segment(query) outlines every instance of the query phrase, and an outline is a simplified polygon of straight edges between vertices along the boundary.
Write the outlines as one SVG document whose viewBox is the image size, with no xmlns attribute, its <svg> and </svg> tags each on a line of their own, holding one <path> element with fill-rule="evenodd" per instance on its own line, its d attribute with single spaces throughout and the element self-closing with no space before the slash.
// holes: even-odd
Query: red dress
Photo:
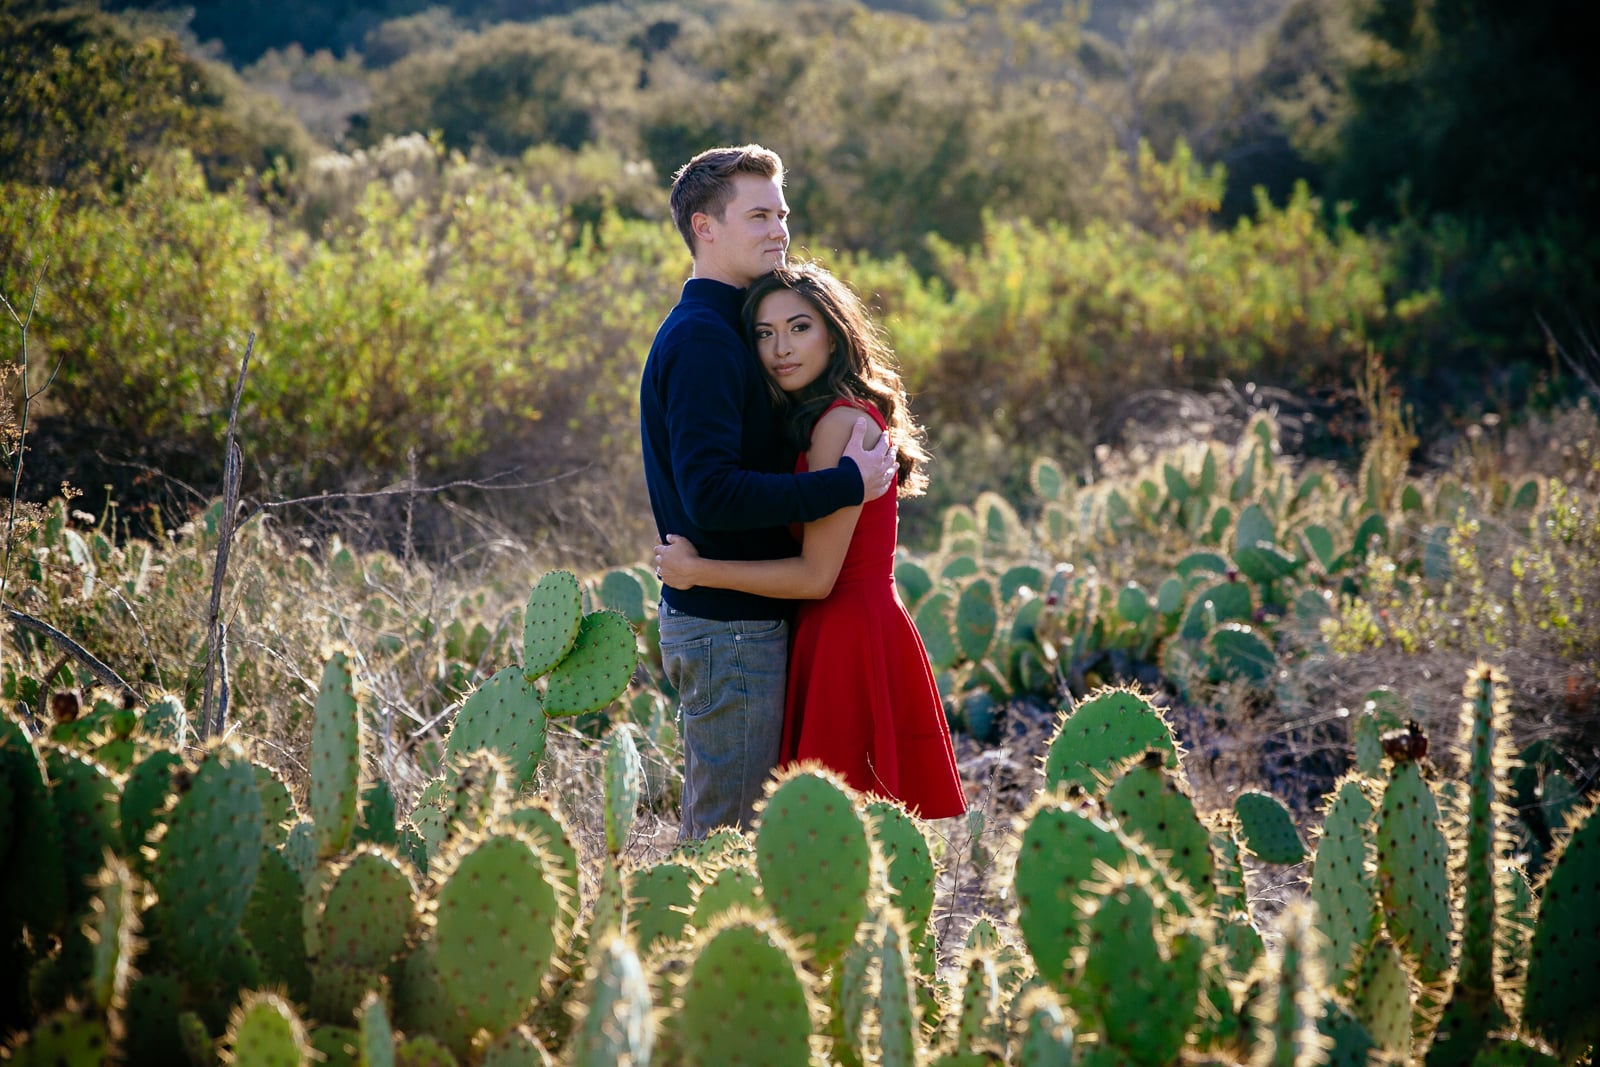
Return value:
<svg viewBox="0 0 1600 1067">
<path fill-rule="evenodd" d="M 967 809 L 942 702 L 921 637 L 896 592 L 893 579 L 898 519 L 897 496 L 892 490 L 863 506 L 833 591 L 822 601 L 801 601 L 793 624 L 782 753 L 783 761 L 815 760 L 842 776 L 854 789 L 900 800 L 915 814 L 927 820 L 960 815 Z M 874 406 L 862 405 L 882 429 L 886 423 Z M 839 399 L 828 409 L 855 404 Z M 796 470 L 808 469 L 802 454 Z"/>
</svg>

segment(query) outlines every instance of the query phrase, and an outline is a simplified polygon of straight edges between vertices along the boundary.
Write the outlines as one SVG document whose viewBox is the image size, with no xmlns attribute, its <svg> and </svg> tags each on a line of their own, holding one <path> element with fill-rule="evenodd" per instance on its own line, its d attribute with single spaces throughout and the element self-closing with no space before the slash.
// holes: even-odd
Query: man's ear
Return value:
<svg viewBox="0 0 1600 1067">
<path fill-rule="evenodd" d="M 704 212 L 694 212 L 691 217 L 691 229 L 698 241 L 707 242 L 714 240 L 712 226 L 713 220 L 709 214 Z"/>
</svg>

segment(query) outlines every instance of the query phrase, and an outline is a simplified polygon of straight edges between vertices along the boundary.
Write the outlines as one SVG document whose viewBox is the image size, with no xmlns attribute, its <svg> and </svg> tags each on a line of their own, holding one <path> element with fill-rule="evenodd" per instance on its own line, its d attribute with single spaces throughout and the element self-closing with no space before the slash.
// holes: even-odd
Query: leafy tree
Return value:
<svg viewBox="0 0 1600 1067">
<path fill-rule="evenodd" d="M 613 116 L 628 109 L 637 79 L 638 59 L 624 51 L 535 25 L 505 23 L 478 34 L 465 35 L 450 49 L 412 55 L 395 64 L 380 78 L 369 118 L 368 133 L 371 138 L 417 131 L 438 131 L 445 145 L 458 149 L 484 148 L 503 156 L 515 156 L 534 145 L 551 144 L 574 150 L 595 141 L 604 141 L 627 124 L 613 122 Z"/>
<path fill-rule="evenodd" d="M 1600 142 L 1594 135 L 1593 101 L 1600 98 L 1600 64 L 1594 63 L 1592 37 L 1580 31 L 1593 11 L 1587 0 L 1550 0 L 1535 4 L 1506 0 L 1368 0 L 1357 9 L 1369 38 L 1367 54 L 1351 74 L 1352 112 L 1342 131 L 1341 153 L 1333 177 L 1337 192 L 1355 200 L 1362 217 L 1393 218 L 1399 213 L 1439 211 L 1479 218 L 1500 233 L 1561 218 L 1575 224 L 1591 237 L 1600 231 Z"/>
<path fill-rule="evenodd" d="M 191 59 L 170 33 L 138 33 L 116 17 L 83 8 L 16 18 L 0 13 L 0 97 L 7 105 L 0 120 L 0 180 L 81 190 L 97 187 L 119 190 L 161 150 L 176 145 L 188 146 L 206 165 L 215 182 L 233 181 L 248 168 L 265 168 L 277 156 L 299 159 L 310 150 L 309 138 L 277 109 L 249 95 L 235 74 Z"/>
</svg>

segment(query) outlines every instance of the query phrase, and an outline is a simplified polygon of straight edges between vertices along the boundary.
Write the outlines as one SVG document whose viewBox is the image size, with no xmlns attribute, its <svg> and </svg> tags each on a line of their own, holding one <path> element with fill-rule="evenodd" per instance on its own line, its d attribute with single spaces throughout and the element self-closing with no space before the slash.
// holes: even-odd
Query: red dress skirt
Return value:
<svg viewBox="0 0 1600 1067">
<path fill-rule="evenodd" d="M 864 504 L 834 588 L 826 600 L 801 602 L 793 625 L 782 752 L 783 762 L 815 760 L 838 774 L 858 791 L 898 799 L 922 819 L 963 815 L 966 804 L 942 703 L 921 637 L 895 590 L 893 574 L 898 522 L 897 495 L 892 491 Z M 883 429 L 885 420 L 873 406 L 861 405 Z M 796 469 L 808 469 L 803 454 Z M 850 404 L 840 399 L 831 408 Z"/>
</svg>

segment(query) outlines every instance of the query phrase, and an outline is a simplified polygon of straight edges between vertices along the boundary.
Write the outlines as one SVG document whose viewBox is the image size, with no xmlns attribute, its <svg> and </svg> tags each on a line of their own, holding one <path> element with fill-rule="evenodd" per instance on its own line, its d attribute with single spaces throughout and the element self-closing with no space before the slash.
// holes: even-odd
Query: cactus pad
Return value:
<svg viewBox="0 0 1600 1067">
<path fill-rule="evenodd" d="M 323 957 L 342 966 L 380 970 L 405 948 L 413 914 L 415 889 L 405 870 L 390 856 L 376 849 L 367 849 L 347 858 L 336 868 L 318 916 L 318 939 Z"/>
<path fill-rule="evenodd" d="M 918 824 L 900 803 L 886 800 L 873 800 L 866 805 L 867 821 L 880 853 L 885 859 L 890 900 L 898 909 L 912 936 L 918 936 L 931 916 L 935 897 L 935 869 L 926 837 Z"/>
<path fill-rule="evenodd" d="M 311 1062 L 312 1051 L 303 1025 L 292 1006 L 280 996 L 272 993 L 251 993 L 234 1009 L 223 1044 L 234 1067 L 301 1067 Z"/>
<path fill-rule="evenodd" d="M 118 813 L 120 801 L 118 786 L 106 768 L 70 750 L 46 743 L 44 754 L 52 801 L 60 823 L 67 888 L 67 905 L 72 914 L 82 914 L 93 894 L 92 882 L 101 869 L 105 851 L 116 849 L 122 843 Z"/>
<path fill-rule="evenodd" d="M 1081 983 L 1073 995 L 1102 1026 L 1102 1033 L 1135 1063 L 1147 1067 L 1161 1067 L 1176 1061 L 1198 1010 L 1203 942 L 1189 933 L 1170 933 L 1162 928 L 1147 877 L 1127 868 L 1107 884 L 1099 885 L 1088 915 L 1086 940 L 1090 947 L 1083 965 Z"/>
<path fill-rule="evenodd" d="M 17 1067 L 95 1067 L 108 1062 L 109 1035 L 105 1020 L 80 1014 L 65 1009 L 46 1018 L 32 1031 L 24 1034 L 13 1044 L 4 1045 L 5 1061 Z"/>
<path fill-rule="evenodd" d="M 637 638 L 626 618 L 613 611 L 600 611 L 583 616 L 573 648 L 548 674 L 545 696 L 545 712 L 552 716 L 569 716 L 601 709 L 617 699 L 625 689 L 637 665 Z"/>
<path fill-rule="evenodd" d="M 518 667 L 507 667 L 495 673 L 480 687 L 472 691 L 462 703 L 446 742 L 445 759 L 450 760 L 480 749 L 496 752 L 505 762 L 512 781 L 519 790 L 530 783 L 545 752 L 547 719 L 539 693 Z"/>
<path fill-rule="evenodd" d="M 688 929 L 689 918 L 694 906 L 696 875 L 688 866 L 665 861 L 632 873 L 628 881 L 630 907 L 629 916 L 639 947 L 648 953 L 660 942 L 672 942 L 681 939 Z"/>
<path fill-rule="evenodd" d="M 1600 929 L 1595 920 L 1600 913 L 1600 817 L 1592 805 L 1573 813 L 1562 833 L 1541 894 L 1538 917 L 1531 942 L 1524 997 L 1525 1022 L 1565 1053 L 1600 1041 L 1600 1012 L 1595 1009 L 1596 990 L 1600 990 Z"/>
<path fill-rule="evenodd" d="M 173 957 L 190 973 L 201 977 L 220 964 L 238 930 L 254 887 L 262 849 L 262 821 L 252 765 L 222 747 L 209 753 L 188 782 L 170 816 L 152 868 L 152 883 L 158 895 L 162 929 L 171 937 Z"/>
<path fill-rule="evenodd" d="M 953 632 L 951 620 L 954 598 L 949 592 L 941 590 L 931 593 L 923 598 L 915 616 L 915 625 L 923 642 L 934 670 L 947 670 L 956 664 L 961 655 Z"/>
<path fill-rule="evenodd" d="M 282 985 L 296 1001 L 304 1002 L 309 996 L 310 977 L 306 959 L 305 919 L 301 900 L 302 884 L 299 876 L 280 852 L 271 848 L 262 848 L 256 881 L 240 926 L 258 956 L 264 977 L 271 983 Z"/>
<path fill-rule="evenodd" d="M 854 796 L 831 773 L 815 769 L 805 769 L 782 776 L 770 789 L 762 813 L 756 841 L 757 866 L 768 905 L 796 939 L 824 963 L 837 959 L 852 939 L 865 913 L 872 883 L 871 852 L 867 831 Z"/>
<path fill-rule="evenodd" d="M 626 569 L 614 568 L 602 577 L 599 588 L 600 599 L 606 607 L 623 615 L 633 626 L 643 626 L 646 621 L 646 591 L 638 576 Z"/>
<path fill-rule="evenodd" d="M 761 881 L 756 872 L 741 866 L 728 866 L 718 869 L 698 890 L 690 923 L 697 929 L 706 929 L 720 914 L 741 908 L 752 912 L 766 910 Z"/>
<path fill-rule="evenodd" d="M 1373 848 L 1369 823 L 1375 809 L 1357 780 L 1347 778 L 1337 787 L 1327 807 L 1315 859 L 1310 895 L 1316 907 L 1317 923 L 1324 937 L 1323 963 L 1331 980 L 1338 986 L 1351 974 L 1359 949 L 1371 940 L 1377 918 L 1376 895 L 1372 865 Z"/>
<path fill-rule="evenodd" d="M 344 849 L 355 826 L 358 812 L 362 730 L 349 654 L 336 650 L 325 665 L 314 713 L 310 768 L 309 805 L 316 836 L 318 858 L 328 858 Z"/>
<path fill-rule="evenodd" d="M 1241 794 L 1235 801 L 1234 810 L 1245 848 L 1263 862 L 1281 865 L 1290 865 L 1302 862 L 1306 859 L 1305 846 L 1289 812 L 1279 800 L 1270 794 L 1252 790 Z"/>
<path fill-rule="evenodd" d="M 571 832 L 562 816 L 546 801 L 524 802 L 503 815 L 503 824 L 516 829 L 531 839 L 543 853 L 546 872 L 556 878 L 565 887 L 568 911 L 576 912 L 580 898 L 579 859 Z"/>
<path fill-rule="evenodd" d="M 1123 831 L 1140 839 L 1153 854 L 1163 858 L 1170 871 L 1182 879 L 1197 902 L 1207 906 L 1215 899 L 1214 862 L 1210 847 L 1210 834 L 1199 819 L 1193 802 L 1157 761 L 1152 765 L 1131 767 L 1107 792 L 1104 803 Z"/>
<path fill-rule="evenodd" d="M 1413 1008 L 1407 971 L 1398 951 L 1388 939 L 1379 937 L 1364 953 L 1358 969 L 1352 999 L 1352 1011 L 1380 1047 L 1404 1060 L 1410 1057 Z"/>
<path fill-rule="evenodd" d="M 433 940 L 436 967 L 445 993 L 470 1025 L 500 1032 L 519 1020 L 541 988 L 566 924 L 559 893 L 535 844 L 520 835 L 503 832 L 465 843 L 449 865 L 447 877 L 437 895 Z"/>
<path fill-rule="evenodd" d="M 272 769 L 258 763 L 253 766 L 262 809 L 264 842 L 273 847 L 281 847 L 287 837 L 288 827 L 299 821 L 300 817 L 285 783 Z"/>
<path fill-rule="evenodd" d="M 1018 926 L 1043 981 L 1064 994 L 1071 985 L 1072 955 L 1083 939 L 1085 884 L 1095 878 L 1101 866 L 1117 869 L 1127 861 L 1132 842 L 1115 828 L 1097 818 L 1065 804 L 1052 804 L 1037 808 L 1028 819 L 1020 840 L 1013 885 L 1018 905 Z"/>
<path fill-rule="evenodd" d="M 1414 761 L 1398 763 L 1384 794 L 1377 817 L 1376 843 L 1379 897 L 1390 936 L 1412 966 L 1417 977 L 1426 984 L 1437 981 L 1450 969 L 1452 923 L 1448 874 L 1449 849 L 1440 822 L 1437 802 Z"/>
<path fill-rule="evenodd" d="M 789 944 L 772 920 L 736 911 L 725 916 L 699 943 L 682 989 L 682 1006 L 676 1023 L 686 1062 L 741 1067 L 807 1067 L 811 1064 L 812 1011 L 809 992 Z"/>
<path fill-rule="evenodd" d="M 612 936 L 596 951 L 586 983 L 582 1019 L 577 1026 L 567 1050 L 565 1062 L 574 1067 L 614 1067 L 618 1064 L 649 1064 L 651 1057 L 654 1035 L 650 989 L 637 954 L 625 938 Z"/>
<path fill-rule="evenodd" d="M 548 673 L 568 654 L 577 638 L 583 614 L 581 589 L 577 577 L 570 572 L 559 570 L 546 573 L 535 585 L 526 604 L 523 639 L 523 671 L 530 682 Z"/>
<path fill-rule="evenodd" d="M 1170 725 L 1145 697 L 1133 689 L 1104 688 L 1085 698 L 1059 725 L 1045 759 L 1046 789 L 1054 789 L 1064 784 L 1075 784 L 1094 794 L 1120 772 L 1125 762 L 1156 748 L 1163 752 L 1168 769 L 1178 768 L 1178 751 Z"/>
<path fill-rule="evenodd" d="M 606 739 L 603 765 L 604 829 L 607 851 L 613 856 L 619 855 L 624 848 L 631 833 L 641 796 L 643 774 L 641 761 L 630 724 L 622 723 L 613 727 Z"/>
<path fill-rule="evenodd" d="M 956 642 L 963 659 L 976 662 L 985 658 L 994 642 L 998 621 L 993 584 L 986 576 L 972 579 L 963 589 L 956 603 L 954 617 Z"/>
</svg>

